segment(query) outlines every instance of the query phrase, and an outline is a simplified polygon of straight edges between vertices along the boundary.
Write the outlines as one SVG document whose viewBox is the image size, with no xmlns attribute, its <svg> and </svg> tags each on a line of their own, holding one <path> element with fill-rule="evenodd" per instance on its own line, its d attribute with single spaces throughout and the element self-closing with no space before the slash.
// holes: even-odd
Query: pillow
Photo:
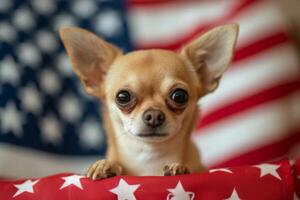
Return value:
<svg viewBox="0 0 300 200">
<path fill-rule="evenodd" d="M 288 160 L 283 160 L 275 163 L 268 163 L 257 165 L 241 166 L 237 167 L 213 169 L 205 173 L 165 177 L 161 176 L 134 177 L 136 176 L 119 176 L 107 179 L 93 181 L 81 175 L 68 173 L 52 175 L 44 178 L 20 180 L 4 180 L 0 181 L 0 199 L 10 200 L 11 199 L 18 199 L 22 200 L 29 199 L 62 199 L 67 200 L 71 199 L 100 200 L 98 199 L 113 200 L 151 200 L 156 199 L 179 200 L 191 200 L 202 199 L 209 200 L 232 199 L 236 200 L 240 199 L 285 200 L 293 199 L 294 191 L 294 183 L 292 170 L 292 166 Z M 293 167 L 295 170 L 295 175 L 297 194 L 300 192 L 298 175 L 300 171 L 300 160 L 298 160 Z"/>
<path fill-rule="evenodd" d="M 203 163 L 209 167 L 222 167 L 246 165 L 264 162 L 286 155 L 299 155 L 300 135 L 300 108 L 299 104 L 300 86 L 298 57 L 284 17 L 274 5 L 274 1 L 254 0 L 202 1 L 171 0 L 83 1 L 53 0 L 34 1 L 26 0 L 0 0 L 0 154 L 0 176 L 11 177 L 24 177 L 43 176 L 67 171 L 77 173 L 105 155 L 106 143 L 97 101 L 85 95 L 73 73 L 68 59 L 58 37 L 58 28 L 67 25 L 76 25 L 93 31 L 127 51 L 142 48 L 162 48 L 176 50 L 206 29 L 218 24 L 229 23 L 240 23 L 240 32 L 235 57 L 233 64 L 225 74 L 217 91 L 201 99 L 201 119 L 198 123 L 194 135 L 194 139 L 201 152 Z"/>
</svg>

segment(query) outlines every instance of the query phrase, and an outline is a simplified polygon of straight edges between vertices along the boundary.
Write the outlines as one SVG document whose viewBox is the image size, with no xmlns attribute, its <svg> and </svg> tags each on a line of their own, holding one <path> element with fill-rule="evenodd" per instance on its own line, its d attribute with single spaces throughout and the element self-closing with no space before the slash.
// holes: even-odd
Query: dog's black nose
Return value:
<svg viewBox="0 0 300 200">
<path fill-rule="evenodd" d="M 164 123 L 165 119 L 165 115 L 162 111 L 153 109 L 149 109 L 145 111 L 142 118 L 143 118 L 144 123 L 149 126 L 155 128 L 160 126 Z"/>
</svg>

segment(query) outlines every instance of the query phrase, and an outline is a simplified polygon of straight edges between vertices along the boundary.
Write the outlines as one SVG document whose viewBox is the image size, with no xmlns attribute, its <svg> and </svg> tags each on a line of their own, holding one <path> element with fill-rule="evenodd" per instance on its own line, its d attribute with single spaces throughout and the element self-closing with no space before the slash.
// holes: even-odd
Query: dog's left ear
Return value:
<svg viewBox="0 0 300 200">
<path fill-rule="evenodd" d="M 192 65 L 197 73 L 200 82 L 202 86 L 202 90 L 200 95 L 204 95 L 213 91 L 218 87 L 219 82 L 222 75 L 230 65 L 232 59 L 237 38 L 238 34 L 238 25 L 234 24 L 219 26 L 210 30 L 183 48 L 181 52 L 181 56 L 190 64 Z"/>
</svg>

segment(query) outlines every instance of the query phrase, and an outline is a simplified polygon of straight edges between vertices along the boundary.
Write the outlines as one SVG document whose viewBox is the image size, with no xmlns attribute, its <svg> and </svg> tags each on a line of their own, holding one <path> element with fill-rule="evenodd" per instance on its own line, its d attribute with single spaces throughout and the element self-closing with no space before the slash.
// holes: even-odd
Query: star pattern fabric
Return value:
<svg viewBox="0 0 300 200">
<path fill-rule="evenodd" d="M 23 183 L 21 184 L 17 184 L 13 185 L 17 188 L 17 192 L 12 196 L 15 197 L 22 194 L 22 193 L 26 192 L 30 193 L 34 193 L 34 189 L 33 188 L 36 183 L 38 183 L 39 180 L 31 181 L 32 180 L 27 180 Z"/>
<path fill-rule="evenodd" d="M 127 183 L 124 179 L 121 178 L 117 186 L 109 191 L 117 195 L 118 200 L 136 200 L 136 198 L 134 194 L 135 191 L 139 188 L 140 184 L 131 185 Z"/>
<path fill-rule="evenodd" d="M 297 199 L 300 192 L 298 178 L 300 170 L 300 160 L 292 166 L 287 160 L 283 160 L 276 163 L 258 165 L 262 168 L 270 168 L 270 165 L 275 165 L 278 173 L 282 179 L 280 180 L 271 174 L 266 175 L 262 177 L 258 176 L 258 168 L 254 166 L 231 167 L 227 168 L 231 173 L 220 170 L 220 173 L 214 172 L 215 173 L 207 172 L 178 176 L 152 176 L 148 177 L 130 176 L 118 176 L 102 180 L 98 180 L 94 181 L 81 175 L 73 174 L 58 174 L 36 180 L 0 180 L 0 199 L 11 200 L 16 199 L 20 200 L 33 199 L 51 199 L 64 200 L 79 199 L 92 200 L 96 199 L 115 200 L 145 200 L 162 199 L 169 200 L 226 199 L 230 200 L 253 199 L 279 199 L 277 200 Z"/>
<path fill-rule="evenodd" d="M 185 189 L 183 187 L 181 182 L 179 181 L 176 186 L 176 187 L 172 189 L 168 189 L 168 190 L 173 197 L 173 198 L 177 199 L 184 200 L 194 199 L 195 194 L 193 192 L 189 192 L 185 191 Z"/>
<path fill-rule="evenodd" d="M 238 194 L 236 190 L 237 189 L 234 189 L 230 197 L 227 199 L 225 200 L 241 200 L 241 199 Z"/>
<path fill-rule="evenodd" d="M 72 176 L 62 177 L 62 178 L 64 181 L 63 185 L 59 188 L 61 189 L 65 188 L 69 186 L 73 185 L 77 187 L 82 190 L 83 189 L 82 185 L 80 181 L 80 179 L 84 177 L 85 176 L 75 175 L 70 175 Z"/>
<path fill-rule="evenodd" d="M 260 170 L 260 177 L 261 177 L 265 176 L 269 174 L 275 177 L 280 180 L 282 180 L 277 171 L 277 170 L 280 166 L 272 164 L 263 164 L 259 165 L 256 165 L 256 168 L 257 166 Z"/>
</svg>

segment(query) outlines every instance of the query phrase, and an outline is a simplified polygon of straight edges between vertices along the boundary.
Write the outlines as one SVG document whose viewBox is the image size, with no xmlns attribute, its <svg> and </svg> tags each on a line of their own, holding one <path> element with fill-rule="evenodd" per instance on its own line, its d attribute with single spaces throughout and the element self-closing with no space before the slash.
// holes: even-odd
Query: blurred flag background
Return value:
<svg viewBox="0 0 300 200">
<path fill-rule="evenodd" d="M 36 177 L 64 171 L 83 173 L 87 166 L 104 155 L 106 147 L 103 127 L 99 109 L 100 103 L 93 98 L 85 95 L 79 82 L 72 73 L 70 63 L 58 37 L 58 28 L 66 26 L 79 26 L 94 32 L 126 51 L 143 48 L 163 48 L 177 51 L 184 44 L 209 28 L 223 23 L 240 23 L 240 33 L 233 65 L 225 74 L 217 91 L 200 100 L 202 118 L 197 125 L 193 138 L 199 147 L 204 163 L 210 167 L 221 167 L 248 164 L 253 164 L 286 156 L 292 158 L 300 155 L 300 69 L 297 50 L 291 32 L 292 25 L 275 5 L 274 1 L 252 0 L 225 0 L 221 1 L 187 0 L 76 0 L 72 1 L 62 0 L 0 0 L 0 177 Z M 295 2 L 293 9 L 299 8 L 300 4 Z"/>
</svg>

